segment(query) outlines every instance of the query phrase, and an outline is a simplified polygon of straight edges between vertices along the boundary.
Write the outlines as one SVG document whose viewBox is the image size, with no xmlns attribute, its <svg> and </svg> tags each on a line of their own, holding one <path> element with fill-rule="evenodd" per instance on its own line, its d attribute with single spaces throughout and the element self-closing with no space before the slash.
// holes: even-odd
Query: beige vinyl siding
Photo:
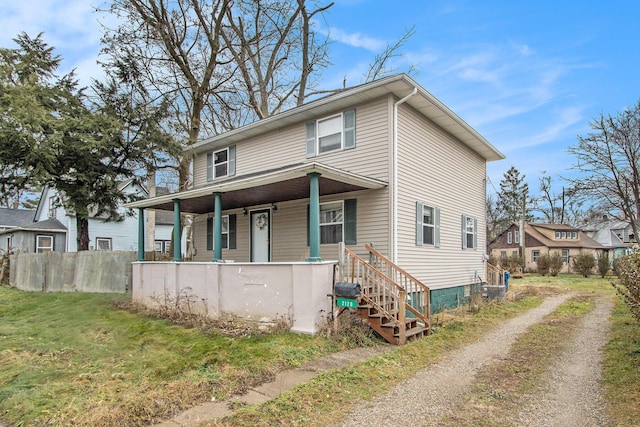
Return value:
<svg viewBox="0 0 640 427">
<path fill-rule="evenodd" d="M 249 216 L 244 216 L 242 210 L 232 210 L 228 211 L 223 211 L 222 215 L 236 214 L 236 249 L 222 249 L 222 258 L 226 260 L 232 260 L 238 262 L 249 262 Z M 195 216 L 193 240 L 196 253 L 194 257 L 194 261 L 206 262 L 213 260 L 213 250 L 207 250 L 207 225 L 206 227 L 207 218 L 213 217 L 213 214 L 204 214 Z"/>
<path fill-rule="evenodd" d="M 236 144 L 236 177 L 257 172 L 309 161 L 314 161 L 371 177 L 386 180 L 388 179 L 388 170 L 389 154 L 388 135 L 389 117 L 387 105 L 387 96 L 370 103 L 356 106 L 356 148 L 326 153 L 307 159 L 306 154 L 306 121 L 243 141 Z M 206 152 L 201 152 L 194 160 L 194 187 L 206 185 Z M 219 145 L 211 148 L 208 152 L 225 148 L 224 142 L 219 140 Z M 330 115 L 314 118 L 319 119 Z M 337 110 L 333 114 L 342 112 Z"/>
<path fill-rule="evenodd" d="M 485 219 L 485 160 L 452 136 L 419 115 L 416 111 L 402 104 L 399 111 L 398 230 L 398 264 L 434 289 L 474 283 L 475 274 L 485 277 L 483 257 L 486 244 Z M 416 221 L 416 200 L 440 209 L 440 247 L 415 245 Z M 462 249 L 461 224 L 462 214 L 477 218 L 477 249 Z"/>
<path fill-rule="evenodd" d="M 307 245 L 307 208 L 309 199 L 277 203 L 277 211 L 271 213 L 271 261 L 276 262 L 293 262 L 306 260 L 309 256 L 309 249 Z M 357 198 L 357 244 L 349 246 L 362 256 L 366 256 L 363 244 L 373 242 L 377 248 L 385 252 L 388 251 L 388 193 L 386 189 L 362 191 L 323 197 L 320 202 L 325 202 Z M 244 216 L 241 210 L 223 212 L 223 216 L 234 212 L 237 216 L 236 244 L 238 249 L 232 250 L 223 249 L 223 259 L 239 262 L 248 262 L 250 258 L 250 215 Z M 195 220 L 194 241 L 197 251 L 195 261 L 211 261 L 214 251 L 206 251 L 206 220 L 209 215 L 198 215 Z M 328 260 L 336 260 L 338 256 L 338 244 L 321 245 L 321 257 Z M 255 208 L 268 208 L 269 205 Z"/>
</svg>

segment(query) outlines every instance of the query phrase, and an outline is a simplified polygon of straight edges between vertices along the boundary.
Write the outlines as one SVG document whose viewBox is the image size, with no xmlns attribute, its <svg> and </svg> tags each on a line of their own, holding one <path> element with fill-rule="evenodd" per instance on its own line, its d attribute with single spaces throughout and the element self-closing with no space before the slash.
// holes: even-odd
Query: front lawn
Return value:
<svg viewBox="0 0 640 427">
<path fill-rule="evenodd" d="M 19 425 L 149 425 L 211 398 L 220 399 L 271 378 L 279 370 L 342 349 L 336 343 L 323 338 L 289 333 L 270 335 L 254 335 L 238 338 L 172 325 L 164 321 L 118 309 L 112 302 L 128 299 L 126 295 L 70 293 L 27 293 L 1 285 L 0 295 L 0 420 Z"/>
</svg>

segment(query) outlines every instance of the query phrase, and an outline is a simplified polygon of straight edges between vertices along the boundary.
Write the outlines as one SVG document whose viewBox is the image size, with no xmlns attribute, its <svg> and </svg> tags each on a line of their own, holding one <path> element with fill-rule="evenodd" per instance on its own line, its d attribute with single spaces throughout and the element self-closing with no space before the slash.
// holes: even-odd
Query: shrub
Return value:
<svg viewBox="0 0 640 427">
<path fill-rule="evenodd" d="M 619 276 L 620 274 L 620 266 L 623 258 L 614 258 L 612 265 L 612 268 L 615 275 Z"/>
<path fill-rule="evenodd" d="M 537 262 L 537 272 L 543 276 L 549 274 L 550 268 L 550 255 L 548 254 L 543 254 L 538 257 Z"/>
<path fill-rule="evenodd" d="M 516 273 L 522 271 L 523 266 L 521 257 L 517 253 L 505 258 L 502 258 L 500 263 L 502 268 L 512 273 Z"/>
<path fill-rule="evenodd" d="M 610 261 L 608 253 L 604 253 L 598 258 L 597 263 L 597 268 L 598 272 L 603 279 L 607 274 L 610 268 Z"/>
<path fill-rule="evenodd" d="M 640 253 L 637 249 L 630 255 L 618 259 L 618 281 L 611 281 L 618 294 L 622 296 L 636 320 L 640 321 Z"/>
<path fill-rule="evenodd" d="M 557 276 L 562 269 L 564 264 L 563 261 L 561 253 L 557 252 L 553 252 L 550 256 L 550 259 L 549 272 L 551 276 Z"/>
<path fill-rule="evenodd" d="M 585 277 L 588 277 L 591 273 L 596 264 L 595 257 L 591 254 L 578 254 L 573 260 L 573 267 L 575 271 Z"/>
</svg>

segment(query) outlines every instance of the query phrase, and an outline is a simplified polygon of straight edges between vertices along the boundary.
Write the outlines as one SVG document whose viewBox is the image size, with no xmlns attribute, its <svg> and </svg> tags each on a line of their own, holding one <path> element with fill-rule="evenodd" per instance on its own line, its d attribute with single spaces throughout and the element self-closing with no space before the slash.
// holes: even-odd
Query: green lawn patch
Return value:
<svg viewBox="0 0 640 427">
<path fill-rule="evenodd" d="M 277 371 L 345 348 L 325 338 L 289 333 L 270 335 L 250 335 L 239 339 L 213 332 L 173 325 L 162 320 L 116 308 L 113 302 L 128 299 L 127 295 L 71 293 L 29 293 L 2 286 L 0 292 L 0 420 L 21 425 L 148 425 L 214 397 L 220 399 L 272 378 Z"/>
</svg>

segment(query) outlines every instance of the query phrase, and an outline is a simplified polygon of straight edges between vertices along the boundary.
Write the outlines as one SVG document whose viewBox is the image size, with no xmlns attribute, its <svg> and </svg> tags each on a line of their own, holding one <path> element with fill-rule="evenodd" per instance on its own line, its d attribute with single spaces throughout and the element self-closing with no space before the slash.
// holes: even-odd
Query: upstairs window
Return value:
<svg viewBox="0 0 640 427">
<path fill-rule="evenodd" d="M 466 215 L 462 215 L 462 249 L 477 249 L 477 222 L 476 218 Z"/>
<path fill-rule="evenodd" d="M 50 197 L 49 198 L 48 217 L 49 218 L 56 218 L 57 202 L 57 198 L 56 196 L 52 196 Z"/>
<path fill-rule="evenodd" d="M 421 202 L 416 202 L 416 246 L 425 246 L 429 245 L 437 247 L 440 247 L 440 209 L 436 207 L 430 206 Z"/>
<path fill-rule="evenodd" d="M 231 176 L 235 175 L 235 145 L 218 151 L 212 152 L 207 154 L 207 181 L 214 180 L 223 177 Z"/>
<path fill-rule="evenodd" d="M 314 121 L 306 123 L 306 151 L 307 157 L 313 157 L 319 154 L 355 147 L 355 110 L 352 109 L 339 114 Z"/>
<path fill-rule="evenodd" d="M 508 231 L 507 234 L 507 244 L 512 244 L 513 238 L 512 240 L 512 235 L 513 235 L 512 231 Z"/>
<path fill-rule="evenodd" d="M 520 234 L 519 230 L 515 230 L 514 233 L 514 240 L 516 244 L 519 244 L 520 242 Z"/>
</svg>

